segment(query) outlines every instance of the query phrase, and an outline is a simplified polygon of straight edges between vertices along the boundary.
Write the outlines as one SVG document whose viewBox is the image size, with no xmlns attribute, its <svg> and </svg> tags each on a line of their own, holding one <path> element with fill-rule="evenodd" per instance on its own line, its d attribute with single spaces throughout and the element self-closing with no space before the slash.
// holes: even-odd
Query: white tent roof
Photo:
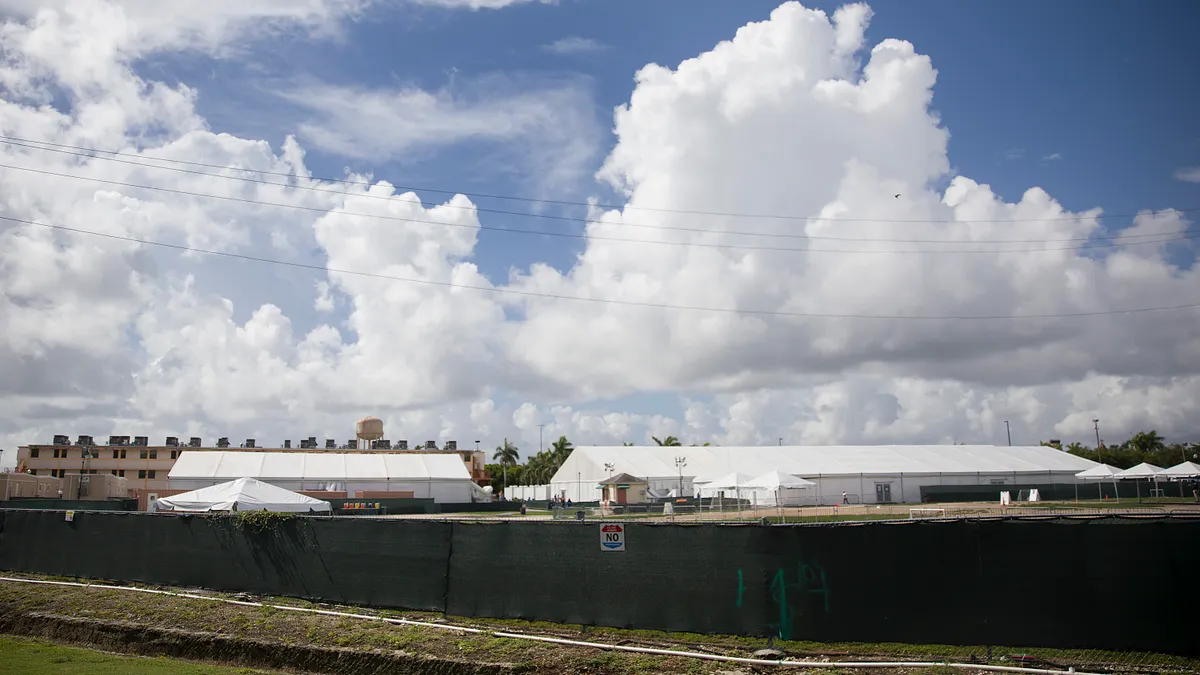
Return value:
<svg viewBox="0 0 1200 675">
<path fill-rule="evenodd" d="M 1189 461 L 1185 461 L 1180 464 L 1170 467 L 1162 471 L 1157 475 L 1175 478 L 1183 478 L 1200 477 L 1200 465 Z"/>
<path fill-rule="evenodd" d="M 1075 473 L 1096 466 L 1096 462 L 1047 446 L 927 445 L 923 446 L 770 446 L 680 447 L 578 446 L 552 479 L 552 483 L 571 483 L 579 479 L 590 482 L 608 476 L 605 463 L 612 463 L 617 471 L 659 480 L 679 477 L 674 458 L 681 456 L 688 458 L 683 477 L 718 476 L 734 471 L 756 476 L 772 470 L 803 477 L 916 474 L 982 474 Z"/>
<path fill-rule="evenodd" d="M 746 486 L 753 489 L 776 490 L 783 488 L 806 488 L 815 487 L 816 484 L 810 481 L 777 471 L 770 471 L 747 482 Z"/>
<path fill-rule="evenodd" d="M 707 483 L 706 488 L 721 490 L 749 487 L 748 483 L 749 477 L 744 474 L 735 472 L 707 481 L 700 481 Z"/>
<path fill-rule="evenodd" d="M 328 502 L 317 499 L 247 477 L 236 480 L 191 491 L 157 500 L 154 510 L 203 512 L 210 511 L 233 511 L 235 506 L 238 511 L 308 512 L 312 511 L 327 512 L 332 508 Z"/>
<path fill-rule="evenodd" d="M 1075 474 L 1075 478 L 1083 480 L 1108 480 L 1113 478 L 1120 474 L 1122 470 L 1107 464 L 1099 464 L 1089 469 Z"/>
<path fill-rule="evenodd" d="M 381 481 L 398 479 L 439 481 L 446 480 L 472 480 L 464 463 L 457 454 L 388 453 L 359 453 L 223 451 L 183 451 L 168 475 L 169 480 L 231 480 L 247 476 L 267 481 Z"/>
<path fill-rule="evenodd" d="M 1163 468 L 1144 462 L 1125 470 L 1117 474 L 1117 478 L 1125 479 L 1126 478 L 1146 478 L 1153 477 L 1162 471 Z"/>
</svg>

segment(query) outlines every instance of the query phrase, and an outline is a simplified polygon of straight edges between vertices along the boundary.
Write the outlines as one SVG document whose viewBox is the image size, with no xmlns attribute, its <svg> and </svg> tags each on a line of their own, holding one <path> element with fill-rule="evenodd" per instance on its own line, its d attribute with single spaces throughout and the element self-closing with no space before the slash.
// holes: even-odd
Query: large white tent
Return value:
<svg viewBox="0 0 1200 675">
<path fill-rule="evenodd" d="M 780 446 L 750 447 L 686 446 L 682 447 L 634 446 L 577 447 L 551 480 L 552 493 L 580 501 L 599 500 L 598 481 L 621 472 L 647 478 L 650 490 L 656 492 L 678 488 L 682 481 L 684 494 L 695 494 L 695 479 L 722 477 L 734 472 L 754 477 L 773 470 L 812 481 L 816 486 L 797 497 L 802 503 L 831 505 L 839 501 L 844 490 L 852 503 L 920 502 L 922 485 L 996 485 L 1072 483 L 1077 473 L 1097 465 L 1093 461 L 1047 446 L 928 445 L 924 446 Z M 759 500 L 774 501 L 773 492 L 764 491 Z M 676 457 L 686 458 L 681 477 Z"/>
<path fill-rule="evenodd" d="M 294 491 L 345 491 L 352 499 L 357 491 L 390 492 L 412 492 L 415 498 L 431 498 L 440 503 L 464 503 L 485 499 L 479 487 L 473 483 L 465 465 L 457 454 L 280 452 L 214 451 L 183 451 L 168 475 L 169 486 L 173 489 L 196 489 L 247 476 Z"/>
<path fill-rule="evenodd" d="M 247 477 L 159 499 L 154 504 L 154 511 L 208 512 L 213 511 L 262 511 L 298 513 L 329 513 L 332 507 L 328 502 L 317 499 Z"/>
</svg>

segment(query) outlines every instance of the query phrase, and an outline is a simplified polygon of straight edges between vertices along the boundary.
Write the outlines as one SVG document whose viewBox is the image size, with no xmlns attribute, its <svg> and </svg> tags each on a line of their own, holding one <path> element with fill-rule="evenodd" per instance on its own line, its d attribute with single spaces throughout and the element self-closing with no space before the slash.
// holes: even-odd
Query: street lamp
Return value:
<svg viewBox="0 0 1200 675">
<path fill-rule="evenodd" d="M 675 464 L 679 472 L 679 494 L 681 498 L 683 495 L 682 470 L 687 464 L 687 459 L 683 456 L 677 456 L 675 459 Z"/>
<path fill-rule="evenodd" d="M 1099 461 L 1103 463 L 1101 450 L 1102 444 L 1099 433 L 1098 426 L 1099 419 L 1093 419 L 1094 426 L 1096 438 L 1096 448 Z"/>
</svg>

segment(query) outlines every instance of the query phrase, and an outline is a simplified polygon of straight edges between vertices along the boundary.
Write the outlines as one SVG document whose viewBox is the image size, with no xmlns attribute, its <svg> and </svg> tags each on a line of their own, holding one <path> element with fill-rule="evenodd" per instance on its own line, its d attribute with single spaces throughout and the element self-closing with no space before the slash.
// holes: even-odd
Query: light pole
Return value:
<svg viewBox="0 0 1200 675">
<path fill-rule="evenodd" d="M 1008 442 L 1008 446 L 1012 446 L 1011 439 L 1011 433 L 1009 421 L 1005 420 L 1004 423 L 1006 427 L 1006 433 Z"/>
<path fill-rule="evenodd" d="M 543 452 L 543 435 L 545 424 L 539 424 L 539 452 Z"/>
<path fill-rule="evenodd" d="M 781 436 L 778 440 L 778 443 L 780 447 L 782 446 L 782 442 L 783 438 Z"/>
<path fill-rule="evenodd" d="M 1103 464 L 1102 457 L 1102 453 L 1101 449 L 1102 445 L 1098 429 L 1098 419 L 1093 419 L 1094 427 L 1096 438 L 1096 448 L 1099 460 Z"/>
<path fill-rule="evenodd" d="M 686 457 L 678 456 L 675 459 L 675 464 L 679 472 L 679 496 L 682 497 L 683 495 L 682 471 L 687 463 Z"/>
</svg>

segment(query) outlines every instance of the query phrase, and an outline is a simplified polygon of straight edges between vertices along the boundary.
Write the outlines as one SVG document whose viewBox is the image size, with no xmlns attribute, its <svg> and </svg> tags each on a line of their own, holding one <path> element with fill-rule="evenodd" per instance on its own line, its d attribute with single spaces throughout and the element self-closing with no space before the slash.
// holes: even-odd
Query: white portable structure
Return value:
<svg viewBox="0 0 1200 675">
<path fill-rule="evenodd" d="M 1096 466 L 1080 472 L 1075 475 L 1075 479 L 1087 481 L 1109 481 L 1113 482 L 1114 490 L 1114 496 L 1119 496 L 1116 481 L 1118 476 L 1122 470 L 1107 464 L 1097 464 Z M 1078 487 L 1076 490 L 1076 496 L 1078 499 Z M 1102 488 L 1098 494 L 1103 495 Z"/>
<path fill-rule="evenodd" d="M 660 492 L 681 486 L 677 457 L 685 457 L 682 494 L 694 494 L 700 477 L 716 477 L 735 472 L 754 477 L 773 470 L 807 479 L 816 485 L 795 498 L 804 504 L 836 504 L 844 490 L 852 503 L 921 502 L 921 487 L 943 485 L 1039 485 L 1074 482 L 1075 474 L 1097 465 L 1093 461 L 1047 446 L 933 445 L 911 446 L 768 446 L 762 447 L 678 446 L 640 446 L 576 447 L 551 480 L 551 491 L 578 501 L 595 501 L 601 498 L 597 483 L 615 471 L 646 477 L 650 491 Z M 711 483 L 700 488 L 706 496 L 713 490 Z"/>
<path fill-rule="evenodd" d="M 474 501 L 490 501 L 491 497 L 473 483 L 466 466 L 457 454 L 386 453 L 322 453 L 219 451 L 190 451 L 182 452 L 168 476 L 168 485 L 174 489 L 195 489 L 247 476 L 290 490 L 344 491 L 353 499 L 358 491 L 391 492 L 412 492 L 415 498 L 431 498 L 440 503 L 468 503 Z"/>
<path fill-rule="evenodd" d="M 154 504 L 153 511 L 201 512 L 220 511 L 263 511 L 297 513 L 327 513 L 332 510 L 329 502 L 317 499 L 247 477 L 159 499 Z"/>
<path fill-rule="evenodd" d="M 1179 479 L 1196 478 L 1200 478 L 1200 465 L 1190 461 L 1185 461 L 1177 465 L 1162 470 L 1157 475 L 1161 477 L 1178 480 Z"/>
<path fill-rule="evenodd" d="M 1163 469 L 1155 465 L 1144 462 L 1125 470 L 1116 475 L 1118 479 L 1131 479 L 1137 481 L 1136 485 L 1139 500 L 1141 496 L 1140 491 L 1140 480 L 1144 478 L 1153 478 L 1157 483 L 1157 476 Z"/>
<path fill-rule="evenodd" d="M 792 491 L 815 488 L 816 484 L 808 480 L 773 470 L 746 482 L 745 487 L 752 490 L 774 493 L 776 506 L 783 506 L 792 505 L 793 501 L 799 503 L 798 499 L 792 500 Z M 801 493 L 796 493 L 797 498 Z"/>
</svg>

